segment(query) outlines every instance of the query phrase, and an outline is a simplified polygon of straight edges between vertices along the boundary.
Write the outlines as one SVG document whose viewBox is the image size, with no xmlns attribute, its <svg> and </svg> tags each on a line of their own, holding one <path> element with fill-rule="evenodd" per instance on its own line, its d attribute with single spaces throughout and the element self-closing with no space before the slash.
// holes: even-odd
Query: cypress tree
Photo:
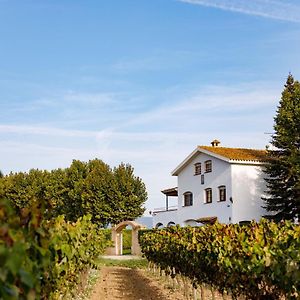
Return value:
<svg viewBox="0 0 300 300">
<path fill-rule="evenodd" d="M 267 163 L 264 171 L 267 176 L 265 179 L 267 184 L 267 196 L 262 199 L 266 202 L 264 208 L 271 213 L 269 217 L 277 221 L 284 220 L 300 220 L 300 83 L 294 80 L 293 76 L 289 74 L 277 109 L 277 113 L 274 119 L 275 123 L 274 128 L 275 133 L 272 136 L 271 143 L 274 149 L 267 151 L 268 155 Z"/>
</svg>

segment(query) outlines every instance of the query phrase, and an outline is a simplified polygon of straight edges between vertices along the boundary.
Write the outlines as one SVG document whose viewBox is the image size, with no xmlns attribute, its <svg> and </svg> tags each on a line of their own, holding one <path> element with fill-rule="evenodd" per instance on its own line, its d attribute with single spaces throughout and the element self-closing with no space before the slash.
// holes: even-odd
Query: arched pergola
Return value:
<svg viewBox="0 0 300 300">
<path fill-rule="evenodd" d="M 112 227 L 112 239 L 114 246 L 109 248 L 107 252 L 111 255 L 122 255 L 123 246 L 123 242 L 122 231 L 128 225 L 132 227 L 132 244 L 131 251 L 132 255 L 141 255 L 141 251 L 140 246 L 138 240 L 138 231 L 141 229 L 145 228 L 144 226 L 134 221 L 124 221 Z"/>
</svg>

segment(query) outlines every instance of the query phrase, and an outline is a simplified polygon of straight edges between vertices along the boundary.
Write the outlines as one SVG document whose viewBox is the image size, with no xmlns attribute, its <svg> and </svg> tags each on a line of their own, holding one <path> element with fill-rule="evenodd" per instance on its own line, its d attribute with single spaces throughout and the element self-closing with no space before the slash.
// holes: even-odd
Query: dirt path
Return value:
<svg viewBox="0 0 300 300">
<path fill-rule="evenodd" d="M 112 300 L 116 299 L 129 300 L 182 300 L 184 299 L 183 295 L 178 294 L 169 289 L 164 288 L 156 281 L 146 276 L 143 270 L 120 267 L 101 267 L 100 277 L 91 296 L 91 300 Z"/>
</svg>

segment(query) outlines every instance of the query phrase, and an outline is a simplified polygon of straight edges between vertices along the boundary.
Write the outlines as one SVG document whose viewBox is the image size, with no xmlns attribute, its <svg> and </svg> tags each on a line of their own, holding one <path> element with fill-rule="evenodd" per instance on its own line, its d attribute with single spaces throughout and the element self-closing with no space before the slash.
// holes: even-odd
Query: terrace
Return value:
<svg viewBox="0 0 300 300">
<path fill-rule="evenodd" d="M 179 188 L 176 187 L 172 188 L 160 191 L 166 196 L 165 201 L 165 207 L 154 208 L 153 213 L 152 211 L 153 216 L 154 216 L 159 213 L 163 213 L 171 211 L 175 211 L 179 208 L 178 207 L 177 205 L 169 205 L 169 197 L 178 197 L 178 189 Z"/>
</svg>

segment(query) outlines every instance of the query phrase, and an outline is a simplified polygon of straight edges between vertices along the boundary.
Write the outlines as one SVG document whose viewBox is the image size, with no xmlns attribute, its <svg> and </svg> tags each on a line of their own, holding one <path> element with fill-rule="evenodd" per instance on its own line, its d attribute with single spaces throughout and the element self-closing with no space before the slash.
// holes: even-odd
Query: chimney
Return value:
<svg viewBox="0 0 300 300">
<path fill-rule="evenodd" d="M 212 147 L 218 147 L 218 146 L 220 143 L 220 141 L 219 141 L 216 139 L 211 142 Z"/>
</svg>

